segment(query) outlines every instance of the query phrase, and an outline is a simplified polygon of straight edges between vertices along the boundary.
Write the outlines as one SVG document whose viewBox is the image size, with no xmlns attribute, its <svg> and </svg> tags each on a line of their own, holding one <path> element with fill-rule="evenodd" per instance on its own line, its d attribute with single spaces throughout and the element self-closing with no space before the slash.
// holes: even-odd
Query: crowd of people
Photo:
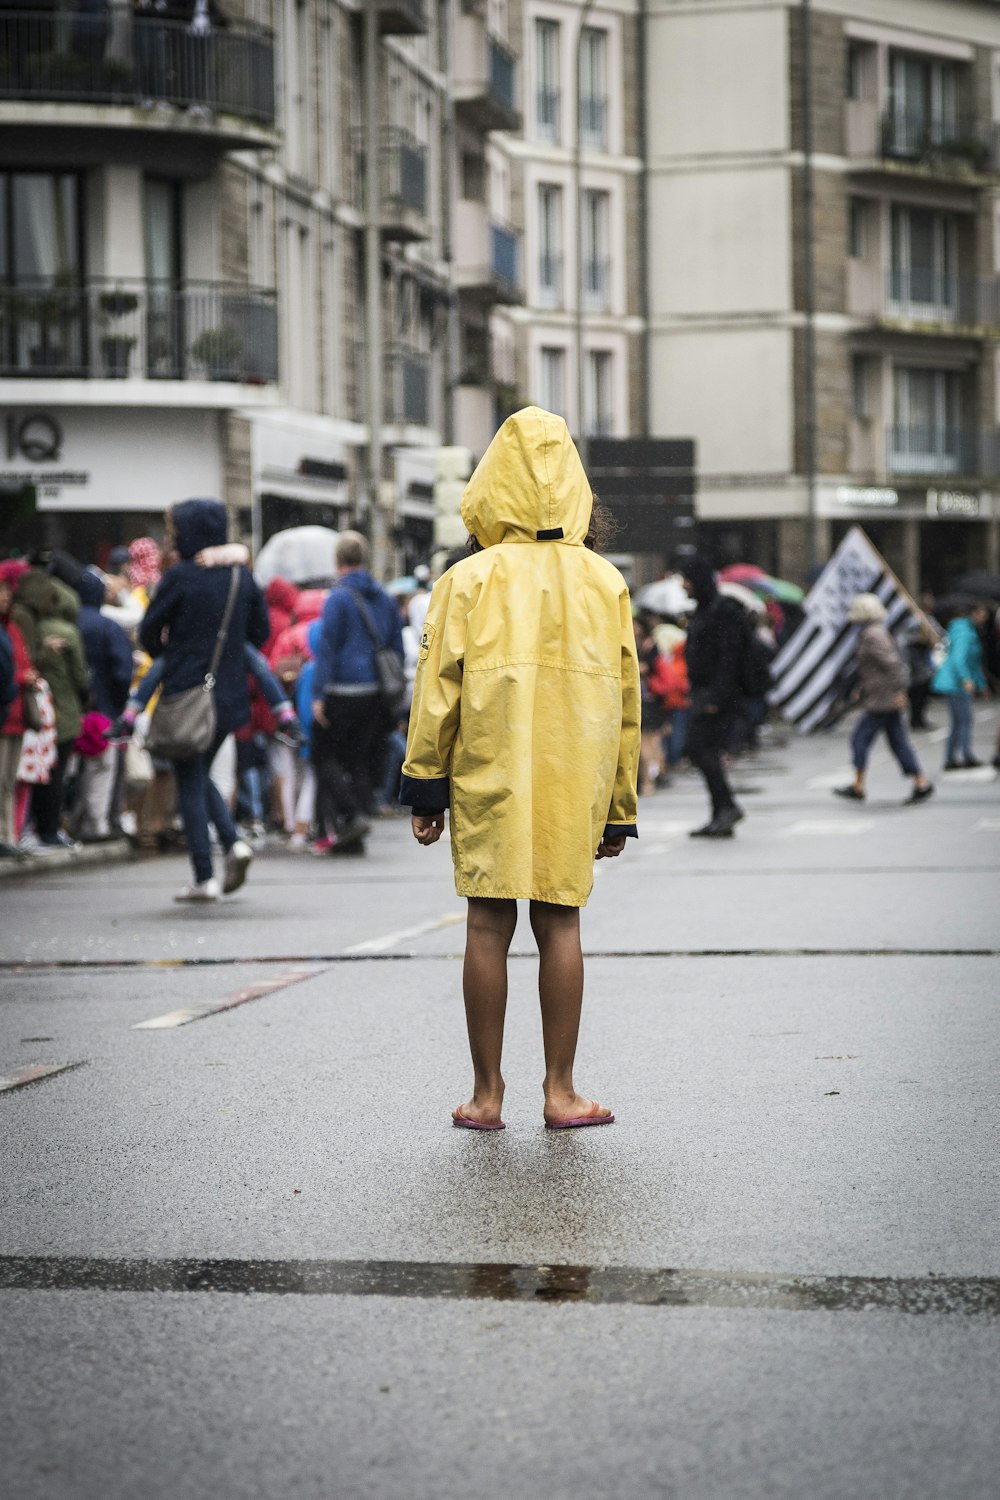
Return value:
<svg viewBox="0 0 1000 1500">
<path fill-rule="evenodd" d="M 245 546 L 228 542 L 225 508 L 207 500 L 179 502 L 167 515 L 163 540 L 145 536 L 111 552 L 100 569 L 58 552 L 0 562 L 0 859 L 43 858 L 53 850 L 127 835 L 141 850 L 188 849 L 193 877 L 178 899 L 210 901 L 242 884 L 259 841 L 269 836 L 320 856 L 362 852 L 374 817 L 396 814 L 409 711 L 430 587 L 429 567 L 382 587 L 371 574 L 365 537 L 341 532 L 331 573 L 301 586 L 279 575 L 259 588 Z M 701 774 L 711 812 L 692 837 L 731 838 L 744 815 L 731 788 L 732 758 L 756 747 L 767 712 L 770 661 L 801 615 L 772 601 L 750 612 L 704 558 L 689 550 L 672 561 L 679 594 L 673 608 L 631 606 L 642 693 L 638 795 L 649 796 L 683 770 Z M 900 653 L 875 596 L 861 596 L 851 616 L 860 629 L 854 697 L 863 711 L 851 740 L 855 777 L 837 795 L 862 801 L 871 744 L 882 732 L 913 787 L 910 801 L 922 801 L 934 791 L 909 734 L 930 727 L 925 712 L 933 694 L 947 704 L 950 721 L 943 771 L 977 765 L 971 738 L 975 699 L 1000 678 L 1000 645 L 994 608 L 974 600 L 950 601 L 941 625 L 930 606 Z M 156 743 L 156 709 L 195 691 L 211 676 L 212 736 L 192 755 Z M 224 858 L 222 882 L 214 875 L 213 842 Z"/>
</svg>

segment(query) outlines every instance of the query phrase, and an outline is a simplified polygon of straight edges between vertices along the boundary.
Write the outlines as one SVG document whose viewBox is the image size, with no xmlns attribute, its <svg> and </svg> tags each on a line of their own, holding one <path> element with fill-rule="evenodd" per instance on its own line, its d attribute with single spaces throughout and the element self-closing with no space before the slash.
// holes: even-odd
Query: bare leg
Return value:
<svg viewBox="0 0 1000 1500">
<path fill-rule="evenodd" d="M 580 940 L 579 908 L 532 901 L 530 905 L 530 922 L 540 951 L 539 986 L 546 1071 L 544 1117 L 551 1122 L 579 1117 L 592 1112 L 593 1101 L 581 1097 L 575 1090 L 573 1075 L 583 997 L 583 961 Z M 600 1115 L 609 1115 L 611 1110 L 601 1109 Z"/>
<path fill-rule="evenodd" d="M 469 898 L 463 984 L 469 1042 L 474 1071 L 473 1097 L 459 1108 L 468 1119 L 493 1122 L 500 1119 L 504 1088 L 501 1072 L 501 1061 L 507 993 L 507 955 L 516 925 L 517 909 L 515 900 Z"/>
</svg>

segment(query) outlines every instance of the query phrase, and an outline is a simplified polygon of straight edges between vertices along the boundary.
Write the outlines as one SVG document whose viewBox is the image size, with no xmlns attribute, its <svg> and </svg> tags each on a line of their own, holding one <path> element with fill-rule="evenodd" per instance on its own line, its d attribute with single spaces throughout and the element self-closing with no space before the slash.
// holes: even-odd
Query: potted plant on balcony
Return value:
<svg viewBox="0 0 1000 1500">
<path fill-rule="evenodd" d="M 135 312 L 139 306 L 139 299 L 137 295 L 121 288 L 117 288 L 102 293 L 98 299 L 103 323 L 109 331 L 101 338 L 100 344 L 105 376 L 109 378 L 127 378 L 131 353 L 137 341 L 133 335 L 114 329 L 118 320 Z"/>
<path fill-rule="evenodd" d="M 204 367 L 209 379 L 216 380 L 237 379 L 241 377 L 240 364 L 244 346 L 243 340 L 239 332 L 230 326 L 223 325 L 218 327 L 206 329 L 193 341 L 190 352 L 193 358 Z"/>
</svg>

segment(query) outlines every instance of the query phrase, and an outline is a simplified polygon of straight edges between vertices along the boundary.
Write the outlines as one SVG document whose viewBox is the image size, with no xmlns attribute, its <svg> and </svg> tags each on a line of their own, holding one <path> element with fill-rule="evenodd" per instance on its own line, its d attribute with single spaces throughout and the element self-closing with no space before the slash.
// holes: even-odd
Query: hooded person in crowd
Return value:
<svg viewBox="0 0 1000 1500">
<path fill-rule="evenodd" d="M 690 713 L 685 737 L 685 753 L 704 779 L 711 801 L 711 818 L 707 824 L 691 832 L 692 837 L 728 838 L 745 815 L 736 801 L 724 768 L 722 758 L 730 737 L 734 719 L 741 707 L 739 676 L 744 633 L 743 612 L 738 602 L 719 593 L 714 569 L 707 560 L 693 553 L 679 558 L 675 565 L 697 607 L 689 622 L 685 657 L 691 693 Z"/>
<path fill-rule="evenodd" d="M 29 569 L 27 564 L 12 560 L 0 564 L 0 624 L 6 632 L 13 660 L 13 684 L 15 691 L 0 729 L 0 857 L 14 857 L 17 853 L 17 833 L 15 809 L 15 796 L 22 741 L 25 731 L 24 690 L 32 688 L 38 677 L 22 628 L 22 623 L 34 640 L 34 623 L 27 611 L 14 605 L 15 590 Z"/>
<path fill-rule="evenodd" d="M 834 789 L 835 795 L 854 801 L 864 801 L 866 769 L 872 745 L 879 734 L 885 734 L 891 751 L 904 775 L 915 778 L 908 802 L 916 805 L 931 796 L 934 789 L 922 769 L 906 729 L 905 713 L 908 706 L 906 669 L 897 646 L 885 624 L 887 610 L 876 594 L 864 593 L 853 598 L 848 615 L 850 623 L 860 626 L 855 646 L 855 659 L 858 676 L 858 689 L 863 711 L 852 735 L 851 746 L 855 775 L 852 784 Z"/>
<path fill-rule="evenodd" d="M 36 660 L 40 672 L 50 687 L 55 719 L 56 758 L 49 770 L 48 781 L 35 781 L 31 795 L 31 817 L 36 838 L 44 849 L 74 844 L 62 828 L 65 773 L 81 728 L 81 716 L 90 699 L 91 677 L 78 624 L 80 602 L 77 593 L 60 580 L 34 568 L 20 582 L 17 601 L 32 614 L 37 645 Z"/>
<path fill-rule="evenodd" d="M 185 902 L 211 902 L 243 885 L 253 854 L 251 847 L 238 838 L 230 811 L 210 776 L 210 767 L 224 739 L 250 720 L 250 709 L 244 651 L 247 642 L 261 648 L 267 639 L 270 627 L 265 599 L 247 568 L 241 566 L 230 623 L 215 676 L 213 691 L 216 719 L 216 737 L 205 753 L 173 762 L 178 797 L 194 879 L 175 899 Z M 150 656 L 167 658 L 161 690 L 165 698 L 202 684 L 208 674 L 230 591 L 232 568 L 202 568 L 193 560 L 202 549 L 227 543 L 227 518 L 224 506 L 214 499 L 192 499 L 177 503 L 167 514 L 168 547 L 176 550 L 179 560 L 165 571 L 140 628 L 140 644 Z M 214 825 L 225 854 L 225 874 L 222 892 L 214 875 L 208 823 Z"/>
<path fill-rule="evenodd" d="M 573 1074 L 583 994 L 580 911 L 592 890 L 595 858 L 617 857 L 635 831 L 640 718 L 640 684 L 628 589 L 619 571 L 594 552 L 593 493 L 563 418 L 531 406 L 506 419 L 465 489 L 461 513 L 476 550 L 449 569 L 435 585 L 423 627 L 400 796 L 413 810 L 413 835 L 424 846 L 440 839 L 449 807 L 456 890 L 469 901 L 463 990 L 475 1081 L 471 1097 L 452 1113 L 455 1126 L 481 1130 L 503 1129 L 501 1059 L 507 991 L 507 956 L 517 920 L 517 899 L 526 899 L 540 955 L 539 984 L 545 1063 L 543 1116 L 548 1129 L 566 1129 L 613 1124 L 612 1111 L 577 1094 Z"/>
<path fill-rule="evenodd" d="M 104 576 L 87 567 L 80 574 L 74 585 L 81 604 L 78 622 L 91 675 L 91 706 L 94 711 L 110 724 L 118 718 L 125 706 L 133 673 L 133 655 L 131 641 L 122 626 L 102 612 L 107 599 L 107 586 Z M 109 838 L 116 818 L 114 804 L 118 792 L 120 752 L 117 746 L 107 745 L 103 751 L 82 757 L 77 802 L 72 821 L 76 834 L 89 841 Z"/>
</svg>

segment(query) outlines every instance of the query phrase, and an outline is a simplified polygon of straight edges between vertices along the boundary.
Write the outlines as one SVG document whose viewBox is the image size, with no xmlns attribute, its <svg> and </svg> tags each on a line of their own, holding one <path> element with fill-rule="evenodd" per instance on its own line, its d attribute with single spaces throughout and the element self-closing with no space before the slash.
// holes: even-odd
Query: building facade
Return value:
<svg viewBox="0 0 1000 1500">
<path fill-rule="evenodd" d="M 1000 13 L 995 5 L 966 0 L 815 0 L 813 4 L 652 0 L 649 9 L 649 113 L 650 376 L 653 430 L 689 434 L 698 442 L 699 514 L 703 532 L 722 558 L 749 557 L 792 577 L 825 556 L 850 524 L 860 521 L 910 588 L 941 588 L 964 569 L 1000 561 L 1000 463 L 997 361 L 1000 356 Z"/>
</svg>

